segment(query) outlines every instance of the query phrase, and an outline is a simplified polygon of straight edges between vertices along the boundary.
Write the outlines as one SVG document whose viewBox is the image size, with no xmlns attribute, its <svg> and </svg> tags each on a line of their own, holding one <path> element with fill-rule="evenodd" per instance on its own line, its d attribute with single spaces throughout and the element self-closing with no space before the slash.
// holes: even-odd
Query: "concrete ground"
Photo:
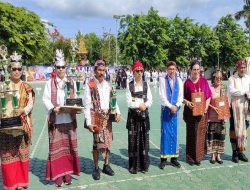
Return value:
<svg viewBox="0 0 250 190">
<path fill-rule="evenodd" d="M 78 149 L 80 158 L 81 170 L 80 176 L 74 176 L 72 185 L 68 186 L 65 185 L 59 189 L 64 190 L 96 189 L 110 190 L 145 189 L 155 189 L 159 190 L 163 189 L 180 190 L 218 190 L 225 189 L 229 190 L 240 189 L 245 190 L 250 189 L 250 181 L 248 176 L 250 175 L 250 163 L 246 163 L 240 162 L 236 164 L 231 161 L 231 148 L 229 140 L 229 126 L 227 121 L 227 132 L 225 149 L 225 153 L 222 157 L 224 161 L 223 165 L 215 164 L 213 165 L 209 163 L 209 157 L 207 154 L 201 166 L 190 166 L 185 161 L 185 150 L 186 138 L 185 126 L 182 117 L 182 110 L 180 111 L 179 128 L 179 137 L 180 155 L 179 159 L 182 166 L 179 170 L 171 166 L 166 166 L 164 170 L 160 170 L 158 166 L 160 162 L 159 156 L 160 138 L 160 104 L 159 100 L 158 89 L 151 87 L 154 102 L 150 110 L 151 127 L 150 134 L 150 151 L 149 153 L 151 162 L 149 172 L 145 174 L 141 173 L 134 175 L 129 173 L 127 169 L 128 161 L 127 144 L 127 132 L 126 128 L 127 106 L 125 100 L 125 90 L 120 90 L 117 92 L 118 96 L 118 101 L 122 114 L 122 119 L 120 123 L 113 126 L 114 135 L 114 139 L 111 151 L 111 166 L 115 172 L 115 176 L 111 177 L 101 173 L 101 178 L 98 182 L 92 179 L 92 157 L 91 153 L 92 145 L 92 136 L 90 132 L 82 127 L 84 118 L 83 114 L 78 114 Z M 57 189 L 53 183 L 49 183 L 45 181 L 45 177 L 46 161 L 48 153 L 48 142 L 46 114 L 41 98 L 43 93 L 44 83 L 34 83 L 33 86 L 36 91 L 36 101 L 33 113 L 34 129 L 30 159 L 30 190 L 48 190 Z M 99 168 L 102 168 L 103 164 L 102 158 L 100 158 Z M 247 148 L 246 155 L 250 159 L 250 152 Z"/>
</svg>

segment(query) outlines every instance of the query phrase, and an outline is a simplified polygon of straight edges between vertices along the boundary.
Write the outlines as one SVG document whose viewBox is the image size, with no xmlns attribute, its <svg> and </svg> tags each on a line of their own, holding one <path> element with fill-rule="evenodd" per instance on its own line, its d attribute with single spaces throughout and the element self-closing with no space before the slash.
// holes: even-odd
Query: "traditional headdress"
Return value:
<svg viewBox="0 0 250 190">
<path fill-rule="evenodd" d="M 132 72 L 136 72 L 135 71 L 140 69 L 143 70 L 143 64 L 138 60 L 134 62 L 132 66 Z"/>
<path fill-rule="evenodd" d="M 237 68 L 242 66 L 243 65 L 247 65 L 246 61 L 244 60 L 240 60 L 236 62 L 236 66 Z"/>
<path fill-rule="evenodd" d="M 60 49 L 56 49 L 56 52 L 54 64 L 56 66 L 65 66 L 66 62 L 65 64 L 64 55 L 64 54 L 62 50 Z"/>
<path fill-rule="evenodd" d="M 106 66 L 105 61 L 103 60 L 98 60 L 96 61 L 94 67 L 95 65 L 95 68 L 99 66 Z"/>
<path fill-rule="evenodd" d="M 22 55 L 20 55 L 15 51 L 10 57 L 10 66 L 13 67 L 22 67 L 22 65 L 21 61 Z"/>
<path fill-rule="evenodd" d="M 219 70 L 217 70 L 213 75 L 213 76 L 218 78 L 221 77 L 222 77 L 222 72 Z"/>
</svg>

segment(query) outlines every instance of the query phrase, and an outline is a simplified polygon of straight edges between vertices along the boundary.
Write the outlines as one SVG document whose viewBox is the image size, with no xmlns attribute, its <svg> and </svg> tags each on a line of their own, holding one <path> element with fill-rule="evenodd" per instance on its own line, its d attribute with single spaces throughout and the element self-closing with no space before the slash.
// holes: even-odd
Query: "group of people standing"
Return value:
<svg viewBox="0 0 250 190">
<path fill-rule="evenodd" d="M 211 87 L 208 81 L 200 75 L 200 62 L 192 61 L 190 65 L 190 77 L 183 83 L 176 73 L 178 65 L 173 61 L 168 61 L 166 65 L 166 75 L 159 80 L 159 91 L 161 107 L 160 169 L 164 169 L 169 159 L 172 166 L 179 168 L 182 167 L 178 161 L 179 154 L 178 133 L 180 108 L 184 102 L 183 118 L 186 124 L 186 161 L 191 165 L 200 165 L 206 152 L 211 155 L 210 161 L 213 165 L 216 161 L 220 164 L 224 163 L 221 156 L 224 152 L 225 136 L 226 132 L 225 120 L 218 120 L 218 110 L 215 106 L 214 99 L 221 96 L 222 86 L 222 76 L 220 70 L 214 73 Z M 78 155 L 77 136 L 76 132 L 77 128 L 76 111 L 65 112 L 60 109 L 64 106 L 66 98 L 77 98 L 75 81 L 71 81 L 69 95 L 67 91 L 66 65 L 63 54 L 59 52 L 60 56 L 55 58 L 55 76 L 46 82 L 43 97 L 43 102 L 48 112 L 48 123 L 49 151 L 46 168 L 46 180 L 53 180 L 56 186 L 60 187 L 64 184 L 68 185 L 72 183 L 72 175 L 80 175 L 80 164 Z M 35 96 L 32 88 L 20 79 L 22 68 L 20 61 L 13 60 L 9 68 L 11 75 L 11 85 L 18 89 L 19 99 L 19 105 L 18 115 L 22 118 L 23 128 L 20 134 L 9 134 L 5 131 L 0 132 L 0 139 L 1 143 L 0 150 L 3 184 L 4 190 L 21 190 L 28 187 L 29 156 L 29 149 L 32 131 L 31 114 Z M 105 80 L 106 64 L 104 60 L 97 60 L 94 66 L 94 77 L 87 81 L 83 97 L 85 121 L 84 125 L 93 135 L 93 169 L 92 176 L 94 180 L 99 180 L 101 176 L 99 165 L 99 155 L 103 154 L 104 162 L 102 172 L 112 177 L 115 173 L 109 163 L 111 153 L 110 152 L 113 139 L 112 128 L 112 122 L 119 122 L 121 118 L 119 107 L 116 102 L 115 108 L 116 112 L 114 120 L 110 119 L 112 90 L 110 84 Z M 149 133 L 150 129 L 149 108 L 152 104 L 152 95 L 148 82 L 143 80 L 144 65 L 139 61 L 135 61 L 132 66 L 133 80 L 128 83 L 126 90 L 126 99 L 128 106 L 128 114 L 126 127 L 128 131 L 128 169 L 131 174 L 135 174 L 139 172 L 147 173 L 150 165 L 149 150 Z M 246 61 L 238 61 L 236 65 L 237 71 L 229 80 L 228 94 L 231 112 L 230 125 L 230 140 L 233 152 L 232 157 L 232 162 L 244 161 L 249 161 L 244 154 L 246 147 L 246 131 L 248 123 L 250 94 L 249 90 L 250 80 L 246 73 Z M 204 96 L 204 114 L 195 117 L 192 111 L 195 105 L 192 101 L 192 94 L 196 92 L 202 92 Z"/>
</svg>

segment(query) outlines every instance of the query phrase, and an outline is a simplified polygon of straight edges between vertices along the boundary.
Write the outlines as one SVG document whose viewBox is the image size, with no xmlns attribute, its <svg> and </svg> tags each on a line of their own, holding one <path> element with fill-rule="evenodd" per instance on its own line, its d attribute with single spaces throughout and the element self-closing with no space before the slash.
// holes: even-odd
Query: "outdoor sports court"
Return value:
<svg viewBox="0 0 250 190">
<path fill-rule="evenodd" d="M 115 176 L 111 177 L 101 173 L 101 178 L 98 182 L 92 179 L 92 134 L 87 130 L 83 128 L 84 114 L 78 114 L 78 150 L 81 166 L 81 171 L 80 176 L 73 176 L 72 185 L 58 188 L 52 183 L 46 183 L 45 178 L 46 163 L 48 152 L 48 142 L 46 112 L 42 100 L 43 89 L 45 83 L 33 83 L 32 85 L 36 93 L 36 100 L 33 112 L 33 121 L 34 125 L 30 159 L 30 183 L 29 190 L 49 190 L 56 189 L 67 190 L 94 189 L 122 190 L 127 189 L 135 190 L 140 189 L 146 190 L 147 189 L 192 190 L 230 190 L 241 189 L 250 190 L 250 163 L 239 162 L 237 165 L 231 161 L 231 156 L 232 152 L 228 134 L 229 130 L 229 125 L 227 121 L 227 132 L 225 149 L 225 153 L 222 157 L 224 162 L 221 166 L 217 163 L 213 165 L 209 163 L 210 155 L 205 156 L 205 161 L 201 162 L 201 166 L 191 166 L 185 162 L 185 145 L 186 139 L 185 125 L 182 119 L 182 109 L 180 113 L 179 126 L 179 135 L 180 155 L 179 160 L 182 166 L 179 170 L 171 166 L 166 166 L 164 170 L 160 170 L 158 166 L 160 162 L 159 156 L 160 138 L 160 105 L 158 92 L 158 88 L 151 87 L 153 98 L 153 104 L 150 110 L 151 127 L 150 134 L 150 152 L 149 152 L 151 163 L 148 174 L 139 173 L 134 175 L 129 173 L 127 169 L 128 158 L 127 151 L 127 132 L 126 127 L 127 107 L 125 97 L 125 90 L 117 90 L 118 103 L 122 114 L 122 118 L 121 122 L 113 125 L 113 144 L 111 150 L 111 156 L 110 165 L 115 172 Z M 250 159 L 250 149 L 247 147 L 246 156 Z M 98 166 L 102 169 L 103 163 L 102 158 Z M 0 189 L 3 188 L 1 183 Z"/>
</svg>

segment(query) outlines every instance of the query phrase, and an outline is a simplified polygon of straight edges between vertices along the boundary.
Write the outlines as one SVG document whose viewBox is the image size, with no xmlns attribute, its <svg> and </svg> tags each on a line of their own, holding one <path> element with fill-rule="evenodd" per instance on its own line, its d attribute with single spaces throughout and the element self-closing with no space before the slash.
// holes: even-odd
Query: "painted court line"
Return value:
<svg viewBox="0 0 250 190">
<path fill-rule="evenodd" d="M 46 116 L 42 130 L 38 138 L 38 140 L 37 140 L 35 145 L 30 156 L 30 159 L 32 159 L 37 149 L 39 143 L 41 139 L 45 129 L 47 125 L 47 116 Z"/>
<path fill-rule="evenodd" d="M 121 183 L 131 181 L 142 181 L 146 179 L 151 178 L 161 177 L 174 175 L 181 174 L 186 174 L 186 172 L 184 171 L 177 171 L 179 172 L 174 172 L 162 174 L 152 175 L 141 177 L 127 178 L 129 179 L 116 180 L 105 182 L 82 185 L 60 189 L 63 190 L 79 189 L 85 189 L 89 187 L 104 185 L 106 185 L 116 183 Z M 246 166 L 250 165 L 250 163 L 246 163 L 244 164 L 239 164 L 231 165 L 217 166 L 204 168 L 200 168 L 189 170 L 189 171 L 193 173 L 195 172 L 209 170 L 225 168 L 233 168 L 239 166 Z"/>
</svg>

